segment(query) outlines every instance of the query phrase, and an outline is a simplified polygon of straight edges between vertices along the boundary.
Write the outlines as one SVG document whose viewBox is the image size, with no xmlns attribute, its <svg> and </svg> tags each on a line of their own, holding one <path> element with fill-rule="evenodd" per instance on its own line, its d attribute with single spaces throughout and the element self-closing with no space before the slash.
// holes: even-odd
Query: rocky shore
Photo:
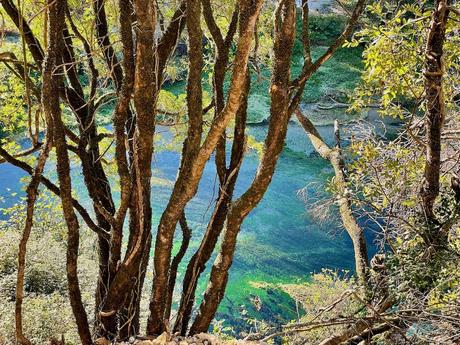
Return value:
<svg viewBox="0 0 460 345">
<path fill-rule="evenodd" d="M 127 342 L 117 342 L 116 345 L 257 345 L 263 345 L 267 343 L 259 341 L 251 341 L 231 339 L 221 339 L 213 334 L 202 333 L 189 337 L 185 337 L 177 335 L 172 335 L 165 332 L 156 338 L 148 337 L 131 337 Z M 100 338 L 95 341 L 95 345 L 108 345 L 113 344 L 105 338 Z"/>
</svg>

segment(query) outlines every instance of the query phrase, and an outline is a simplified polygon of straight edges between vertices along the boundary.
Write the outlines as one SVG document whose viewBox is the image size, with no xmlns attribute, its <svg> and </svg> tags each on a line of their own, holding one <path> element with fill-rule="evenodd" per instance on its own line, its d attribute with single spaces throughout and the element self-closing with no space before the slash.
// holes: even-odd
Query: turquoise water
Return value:
<svg viewBox="0 0 460 345">
<path fill-rule="evenodd" d="M 284 322 L 295 317 L 295 304 L 285 294 L 274 289 L 261 289 L 253 286 L 252 282 L 294 282 L 298 280 L 306 281 L 310 274 L 323 268 L 353 269 L 353 255 L 351 243 L 347 236 L 339 230 L 335 222 L 320 224 L 307 213 L 305 202 L 297 195 L 300 189 L 307 187 L 307 192 L 312 201 L 316 199 L 316 189 L 322 185 L 330 178 L 332 171 L 329 165 L 315 153 L 303 131 L 297 124 L 292 123 L 289 127 L 287 142 L 271 184 L 261 203 L 245 220 L 239 238 L 238 246 L 228 285 L 226 296 L 219 310 L 218 318 L 226 320 L 238 328 L 245 326 L 247 322 L 240 312 L 249 317 Z M 191 201 L 186 210 L 188 221 L 193 230 L 193 239 L 187 255 L 191 255 L 198 244 L 204 228 L 211 213 L 217 187 L 215 167 L 211 158 L 206 167 L 196 197 Z M 153 165 L 155 180 L 152 193 L 154 213 L 154 225 L 156 225 L 169 197 L 179 164 L 180 156 L 178 152 L 164 151 L 156 153 Z M 0 196 L 4 197 L 3 208 L 13 204 L 23 194 L 20 179 L 24 174 L 17 168 L 4 164 L 0 164 Z M 240 195 L 250 184 L 257 169 L 258 157 L 255 152 L 249 152 L 243 162 L 235 194 Z M 84 194 L 83 183 L 79 167 L 74 165 L 72 169 L 74 187 L 83 203 L 89 204 L 88 196 Z M 263 125 L 250 127 L 250 132 L 257 140 L 263 140 L 267 128 Z M 324 138 L 332 138 L 332 127 L 319 127 Z M 258 295 L 263 304 L 257 308 L 249 301 Z M 200 287 L 202 292 L 207 280 L 203 279 Z M 48 168 L 48 173 L 52 175 L 52 168 Z M 19 192 L 12 197 L 11 192 Z"/>
</svg>

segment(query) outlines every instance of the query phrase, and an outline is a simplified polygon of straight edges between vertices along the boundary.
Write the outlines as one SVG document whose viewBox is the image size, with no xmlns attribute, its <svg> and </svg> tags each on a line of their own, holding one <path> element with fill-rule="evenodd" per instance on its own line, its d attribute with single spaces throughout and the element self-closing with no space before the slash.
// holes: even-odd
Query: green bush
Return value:
<svg viewBox="0 0 460 345">
<path fill-rule="evenodd" d="M 347 297 L 344 293 L 348 290 L 357 289 L 353 281 L 349 276 L 347 272 L 339 272 L 328 269 L 324 269 L 319 273 L 313 274 L 309 282 L 298 284 L 285 284 L 280 287 L 300 304 L 305 314 L 299 319 L 300 323 L 307 323 L 315 320 L 318 321 L 318 315 L 321 315 L 320 320 L 332 319 L 349 315 L 353 315 L 359 308 L 359 302 L 351 296 Z M 339 325 L 312 329 L 306 332 L 302 332 L 285 338 L 283 343 L 310 344 L 316 344 L 333 334 L 340 331 L 344 326 Z M 328 309 L 326 308 L 334 304 L 333 308 Z"/>
<path fill-rule="evenodd" d="M 37 202 L 35 222 L 28 244 L 27 249 L 23 309 L 23 321 L 25 335 L 35 344 L 41 344 L 48 343 L 50 338 L 54 337 L 60 339 L 62 334 L 68 343 L 79 343 L 76 327 L 67 294 L 66 265 L 65 261 L 66 253 L 65 225 L 61 216 L 61 211 L 52 199 L 44 198 Z M 15 293 L 17 270 L 17 253 L 24 223 L 24 202 L 5 211 L 10 219 L 0 222 L 0 287 L 0 344 L 15 344 L 14 310 L 15 306 Z M 97 265 L 95 261 L 94 244 L 94 237 L 84 227 L 81 232 L 81 241 L 79 263 L 79 275 L 83 298 L 89 317 L 93 315 L 93 298 Z"/>
</svg>

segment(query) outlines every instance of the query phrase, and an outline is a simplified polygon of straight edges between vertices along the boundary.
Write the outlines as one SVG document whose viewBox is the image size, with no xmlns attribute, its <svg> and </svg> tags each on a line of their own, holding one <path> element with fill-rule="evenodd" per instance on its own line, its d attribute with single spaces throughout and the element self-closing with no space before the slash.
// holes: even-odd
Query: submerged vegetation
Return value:
<svg viewBox="0 0 460 345">
<path fill-rule="evenodd" d="M 460 155 L 459 99 L 460 53 L 459 4 L 455 1 L 325 1 L 320 11 L 312 1 L 210 0 L 28 1 L 0 0 L 1 30 L 0 61 L 0 164 L 19 169 L 22 188 L 0 198 L 13 200 L 2 211 L 0 226 L 0 344 L 106 344 L 123 342 L 149 344 L 195 344 L 207 331 L 216 334 L 205 342 L 218 343 L 234 338 L 272 343 L 336 345 L 343 344 L 457 344 L 460 340 Z M 282 193 L 287 181 L 304 181 L 296 199 L 305 201 L 308 226 L 328 230 L 335 247 L 322 250 L 320 242 L 308 254 L 290 250 L 302 235 L 318 242 L 326 237 L 309 232 L 294 235 L 287 219 L 294 217 L 293 203 Z M 270 238 L 273 246 L 261 240 L 267 222 L 280 227 Z M 242 229 L 257 211 L 265 220 L 251 225 L 258 230 L 247 234 Z M 310 144 L 307 158 L 304 148 L 292 150 L 292 141 L 299 141 L 299 132 Z M 310 266 L 319 270 L 294 281 L 285 271 L 306 273 Z M 286 177 L 304 171 L 321 175 L 316 179 L 306 176 Z M 341 267 L 330 267 L 334 249 Z M 294 162 L 310 165 L 310 170 L 298 169 Z M 169 163 L 161 174 L 157 160 Z M 345 236 L 331 233 L 339 226 Z"/>
</svg>

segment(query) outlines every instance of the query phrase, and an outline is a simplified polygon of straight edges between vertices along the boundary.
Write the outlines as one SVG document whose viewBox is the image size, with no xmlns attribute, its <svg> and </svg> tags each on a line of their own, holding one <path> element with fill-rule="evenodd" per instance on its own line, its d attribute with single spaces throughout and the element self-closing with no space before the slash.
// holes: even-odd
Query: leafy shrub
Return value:
<svg viewBox="0 0 460 345">
<path fill-rule="evenodd" d="M 354 314 L 359 310 L 359 302 L 345 293 L 356 288 L 353 281 L 349 276 L 347 272 L 339 272 L 328 269 L 324 269 L 319 273 L 312 274 L 310 282 L 299 284 L 290 284 L 282 285 L 282 288 L 293 298 L 301 304 L 305 314 L 299 319 L 299 323 L 307 323 L 313 321 L 327 320 Z M 312 329 L 307 332 L 298 333 L 292 336 L 287 337 L 284 341 L 289 344 L 297 343 L 302 344 L 315 344 L 328 337 L 329 335 L 334 334 L 345 326 L 329 326 L 325 328 L 318 328 Z M 329 309 L 326 307 L 335 306 Z"/>
<path fill-rule="evenodd" d="M 66 266 L 65 260 L 66 254 L 66 227 L 60 214 L 61 210 L 54 200 L 42 196 L 37 203 L 35 215 L 35 221 L 27 248 L 23 310 L 23 321 L 25 335 L 35 344 L 41 344 L 48 343 L 50 338 L 55 337 L 59 340 L 63 334 L 67 343 L 79 343 L 75 324 L 67 293 Z M 24 203 L 20 203 L 5 211 L 9 219 L 0 223 L 0 289 L 0 344 L 15 344 L 15 328 L 14 321 L 15 293 L 17 269 L 17 253 L 24 223 Z M 91 318 L 94 309 L 93 298 L 97 265 L 94 253 L 94 240 L 88 230 L 82 229 L 79 263 L 79 276 L 83 299 L 87 307 L 87 313 Z"/>
</svg>

